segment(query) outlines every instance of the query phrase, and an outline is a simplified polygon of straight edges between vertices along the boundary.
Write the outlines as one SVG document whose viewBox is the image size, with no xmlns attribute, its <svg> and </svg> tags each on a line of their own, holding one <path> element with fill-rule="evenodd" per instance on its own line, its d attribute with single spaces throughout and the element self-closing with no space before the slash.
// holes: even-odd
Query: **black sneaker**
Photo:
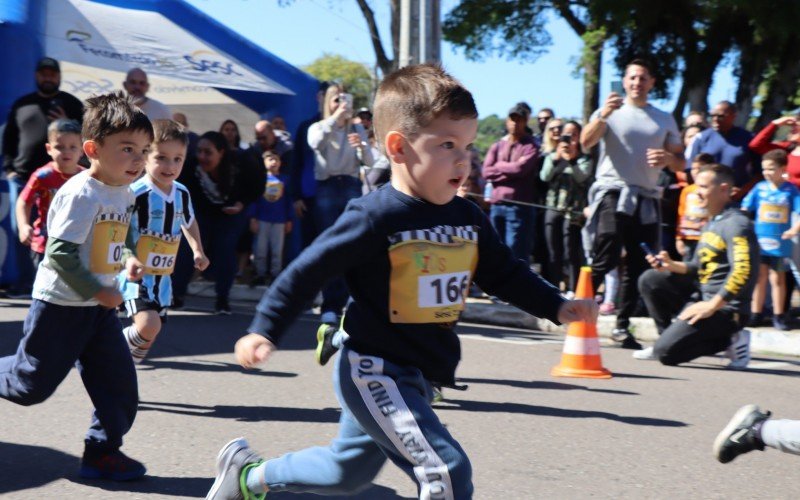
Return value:
<svg viewBox="0 0 800 500">
<path fill-rule="evenodd" d="M 184 298 L 180 297 L 173 297 L 172 303 L 170 307 L 170 309 L 175 310 L 181 310 L 183 309 L 185 305 Z"/>
<path fill-rule="evenodd" d="M 778 330 L 784 331 L 788 331 L 792 328 L 788 325 L 787 316 L 784 314 L 780 315 L 774 315 L 772 319 L 773 327 Z"/>
<path fill-rule="evenodd" d="M 218 315 L 228 315 L 228 316 L 232 314 L 231 309 L 229 303 L 227 299 L 217 299 L 215 306 L 214 313 Z"/>
<path fill-rule="evenodd" d="M 317 345 L 315 355 L 316 360 L 319 365 L 324 366 L 339 349 L 331 343 L 337 330 L 334 326 L 324 323 L 320 325 L 317 331 Z"/>
<path fill-rule="evenodd" d="M 620 343 L 620 347 L 624 349 L 641 350 L 644 348 L 634 337 L 630 331 L 626 328 L 615 328 L 612 332 L 611 337 L 613 341 Z"/>
<path fill-rule="evenodd" d="M 146 469 L 143 464 L 127 456 L 119 450 L 113 452 L 92 457 L 84 453 L 81 463 L 79 474 L 82 478 L 91 479 L 108 479 L 116 481 L 127 481 L 139 479 L 146 474 Z"/>
<path fill-rule="evenodd" d="M 764 321 L 764 317 L 763 313 L 752 313 L 748 322 L 748 326 L 753 327 L 758 327 L 763 325 Z"/>
<path fill-rule="evenodd" d="M 758 427 L 771 416 L 771 412 L 762 413 L 756 405 L 746 405 L 739 409 L 729 422 L 727 426 L 719 433 L 714 442 L 713 451 L 719 462 L 728 463 L 740 455 L 755 450 L 764 450 L 764 444 L 759 435 L 759 431 L 754 427 Z"/>
</svg>

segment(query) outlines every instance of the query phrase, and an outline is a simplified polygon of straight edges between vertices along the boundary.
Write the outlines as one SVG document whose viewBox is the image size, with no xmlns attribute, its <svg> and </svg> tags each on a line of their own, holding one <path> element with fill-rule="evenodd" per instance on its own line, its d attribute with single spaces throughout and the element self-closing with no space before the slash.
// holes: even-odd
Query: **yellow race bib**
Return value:
<svg viewBox="0 0 800 500">
<path fill-rule="evenodd" d="M 759 218 L 760 222 L 784 224 L 788 222 L 789 210 L 789 206 L 782 204 L 766 203 L 762 203 L 759 207 Z"/>
<path fill-rule="evenodd" d="M 465 298 L 478 261 L 477 242 L 477 233 L 474 228 L 448 227 L 425 230 L 415 230 L 398 233 L 392 237 L 389 252 L 391 267 L 389 303 L 390 322 L 395 323 L 446 323 L 456 321 L 464 308 Z"/>
<path fill-rule="evenodd" d="M 129 216 L 125 214 L 115 214 L 100 214 L 95 221 L 89 264 L 90 271 L 94 274 L 115 274 L 123 268 L 122 255 L 129 223 Z"/>
<path fill-rule="evenodd" d="M 156 275 L 168 275 L 172 273 L 174 266 L 180 242 L 180 235 L 174 236 L 155 232 L 144 228 L 140 233 L 136 248 L 136 253 L 139 260 L 145 265 L 145 274 Z"/>
</svg>

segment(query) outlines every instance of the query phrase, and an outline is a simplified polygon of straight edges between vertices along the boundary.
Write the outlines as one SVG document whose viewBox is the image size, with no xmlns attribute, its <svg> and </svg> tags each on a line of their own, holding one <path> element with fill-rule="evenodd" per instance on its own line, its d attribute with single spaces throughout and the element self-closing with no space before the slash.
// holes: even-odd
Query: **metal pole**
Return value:
<svg viewBox="0 0 800 500">
<path fill-rule="evenodd" d="M 411 5 L 411 0 L 401 0 L 400 11 L 400 29 L 399 52 L 399 56 L 398 67 L 402 68 L 410 64 L 410 55 Z"/>
<path fill-rule="evenodd" d="M 422 63 L 429 62 L 428 53 L 428 42 L 429 38 L 428 25 L 428 0 L 419 0 L 419 32 L 418 36 L 419 42 L 419 62 Z"/>
</svg>

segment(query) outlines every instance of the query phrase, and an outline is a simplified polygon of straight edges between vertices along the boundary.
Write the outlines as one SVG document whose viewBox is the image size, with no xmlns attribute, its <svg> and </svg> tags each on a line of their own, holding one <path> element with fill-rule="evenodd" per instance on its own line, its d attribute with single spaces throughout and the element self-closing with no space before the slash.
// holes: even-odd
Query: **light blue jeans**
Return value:
<svg viewBox="0 0 800 500">
<path fill-rule="evenodd" d="M 263 474 L 263 481 L 271 491 L 308 492 L 323 495 L 352 494 L 367 488 L 388 458 L 397 465 L 418 484 L 419 499 L 470 499 L 473 493 L 471 465 L 465 453 L 438 418 L 431 407 L 432 387 L 417 368 L 397 365 L 378 357 L 363 355 L 345 347 L 338 358 L 334 372 L 334 386 L 342 409 L 338 434 L 327 447 L 314 447 L 284 455 L 252 470 L 249 474 Z"/>
</svg>

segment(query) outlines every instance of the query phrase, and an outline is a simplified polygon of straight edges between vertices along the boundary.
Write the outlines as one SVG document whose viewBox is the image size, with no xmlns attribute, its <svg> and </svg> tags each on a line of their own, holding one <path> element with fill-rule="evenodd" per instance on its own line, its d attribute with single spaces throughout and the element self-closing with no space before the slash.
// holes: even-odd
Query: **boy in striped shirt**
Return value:
<svg viewBox="0 0 800 500">
<path fill-rule="evenodd" d="M 148 352 L 166 319 L 166 312 L 172 301 L 171 275 L 175 265 L 181 234 L 185 235 L 193 253 L 195 267 L 201 271 L 208 267 L 209 261 L 203 251 L 198 225 L 195 218 L 189 193 L 186 187 L 175 181 L 181 172 L 186 155 L 188 135 L 181 125 L 171 120 L 157 120 L 153 122 L 155 139 L 146 164 L 146 175 L 130 185 L 136 199 L 130 225 L 137 256 L 145 267 L 145 274 L 140 282 L 125 281 L 122 286 L 127 314 L 134 322 L 123 330 L 135 363 L 140 363 Z"/>
</svg>

